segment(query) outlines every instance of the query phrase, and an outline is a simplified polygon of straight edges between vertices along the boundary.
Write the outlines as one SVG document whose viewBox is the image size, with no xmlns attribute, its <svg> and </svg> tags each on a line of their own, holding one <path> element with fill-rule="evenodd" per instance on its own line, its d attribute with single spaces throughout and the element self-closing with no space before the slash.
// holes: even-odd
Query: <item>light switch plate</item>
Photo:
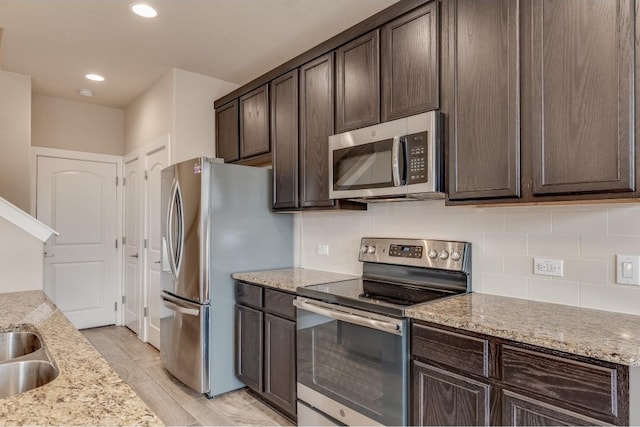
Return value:
<svg viewBox="0 0 640 427">
<path fill-rule="evenodd" d="M 640 285 L 640 256 L 630 255 L 618 255 L 616 257 L 616 283 L 623 284 Z"/>
<path fill-rule="evenodd" d="M 329 255 L 329 245 L 327 244 L 318 244 L 317 247 L 317 254 L 320 255 Z"/>
</svg>

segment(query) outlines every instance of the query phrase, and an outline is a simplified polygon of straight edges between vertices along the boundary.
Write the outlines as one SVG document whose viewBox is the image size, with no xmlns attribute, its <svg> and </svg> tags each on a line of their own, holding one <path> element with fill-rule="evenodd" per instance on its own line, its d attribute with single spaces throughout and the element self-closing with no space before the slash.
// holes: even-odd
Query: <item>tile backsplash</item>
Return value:
<svg viewBox="0 0 640 427">
<path fill-rule="evenodd" d="M 418 202 L 378 203 L 369 204 L 369 211 L 331 213 L 305 212 L 298 215 L 297 224 L 299 258 L 296 262 L 300 267 L 361 275 L 363 265 L 357 261 L 360 237 L 405 237 L 470 241 L 472 245 L 472 275 L 473 291 L 640 315 L 640 286 L 615 284 L 615 254 L 640 255 L 640 204 L 631 203 L 581 205 L 552 205 L 521 207 L 445 207 L 443 200 Z M 533 257 L 555 258 L 564 260 L 564 277 L 550 277 L 533 274 Z M 329 245 L 329 255 L 318 255 L 317 245 Z"/>
</svg>

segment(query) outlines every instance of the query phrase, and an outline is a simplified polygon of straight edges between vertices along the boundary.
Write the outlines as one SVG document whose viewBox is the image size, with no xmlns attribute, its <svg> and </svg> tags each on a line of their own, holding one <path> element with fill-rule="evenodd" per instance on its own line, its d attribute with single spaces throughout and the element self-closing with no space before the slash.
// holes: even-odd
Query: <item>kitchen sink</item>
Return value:
<svg viewBox="0 0 640 427">
<path fill-rule="evenodd" d="M 32 353 L 42 348 L 42 342 L 39 336 L 31 332 L 8 332 L 4 333 L 0 333 L 0 363 Z"/>
<path fill-rule="evenodd" d="M 9 397 L 44 385 L 55 379 L 59 375 L 59 370 L 47 350 L 39 333 L 31 330 L 15 330 L 0 333 L 0 398 Z"/>
<path fill-rule="evenodd" d="M 42 360 L 25 360 L 0 364 L 0 398 L 12 396 L 44 385 L 56 378 L 59 372 L 57 368 L 51 362 Z"/>
</svg>

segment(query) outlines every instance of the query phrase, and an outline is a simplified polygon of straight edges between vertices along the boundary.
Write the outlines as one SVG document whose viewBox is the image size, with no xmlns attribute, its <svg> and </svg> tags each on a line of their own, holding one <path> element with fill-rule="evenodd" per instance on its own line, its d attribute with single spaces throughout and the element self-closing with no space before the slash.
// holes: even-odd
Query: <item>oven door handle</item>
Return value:
<svg viewBox="0 0 640 427">
<path fill-rule="evenodd" d="M 342 307 L 301 298 L 296 298 L 292 303 L 300 309 L 314 313 L 345 322 L 362 326 L 377 330 L 402 336 L 403 332 L 402 321 L 394 319 L 382 320 L 361 315 Z"/>
</svg>

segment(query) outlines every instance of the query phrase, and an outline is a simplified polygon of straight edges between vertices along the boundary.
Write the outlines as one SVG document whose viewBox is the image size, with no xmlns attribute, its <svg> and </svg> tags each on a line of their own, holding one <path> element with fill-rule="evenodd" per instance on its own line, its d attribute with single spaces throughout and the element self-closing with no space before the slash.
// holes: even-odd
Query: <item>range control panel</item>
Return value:
<svg viewBox="0 0 640 427">
<path fill-rule="evenodd" d="M 471 244 L 467 242 L 419 239 L 375 238 L 362 238 L 360 249 L 359 260 L 365 262 L 393 264 L 458 271 L 470 271 Z"/>
</svg>

